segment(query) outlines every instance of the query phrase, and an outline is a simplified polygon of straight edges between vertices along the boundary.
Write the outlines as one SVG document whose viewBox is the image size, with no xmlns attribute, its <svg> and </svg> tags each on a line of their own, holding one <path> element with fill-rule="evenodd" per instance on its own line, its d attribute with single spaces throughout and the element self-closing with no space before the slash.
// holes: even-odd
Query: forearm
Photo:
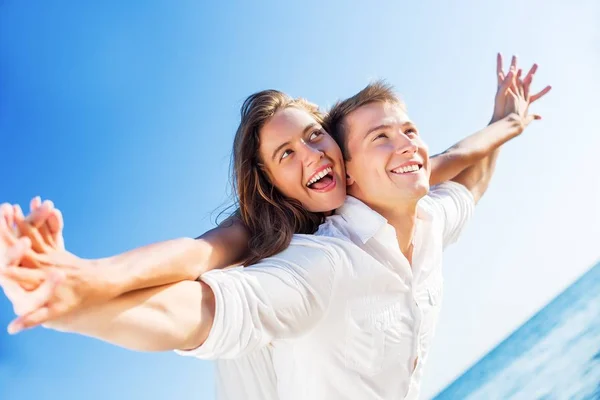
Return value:
<svg viewBox="0 0 600 400">
<path fill-rule="evenodd" d="M 223 224 L 196 239 L 182 238 L 149 245 L 123 253 L 119 255 L 93 261 L 94 265 L 105 275 L 109 291 L 118 295 L 140 289 L 168 284 L 186 280 L 195 280 L 203 273 L 209 270 L 223 268 L 241 262 L 246 255 L 248 244 L 248 235 L 244 227 L 238 221 L 230 219 Z"/>
<path fill-rule="evenodd" d="M 475 203 L 479 201 L 486 191 L 488 187 L 495 169 L 497 159 L 501 149 L 496 149 L 488 156 L 465 170 L 452 180 L 463 185 L 472 193 Z"/>
<path fill-rule="evenodd" d="M 430 185 L 435 185 L 445 181 L 452 180 L 468 168 L 480 162 L 486 163 L 484 159 L 490 156 L 506 142 L 519 135 L 523 128 L 521 120 L 517 117 L 513 115 L 509 116 L 492 123 L 483 129 L 471 135 L 457 143 L 442 153 L 431 158 L 431 170 Z"/>
<path fill-rule="evenodd" d="M 214 296 L 212 291 L 205 283 L 188 281 L 165 286 L 150 288 L 128 293 L 104 304 L 87 308 L 47 324 L 49 328 L 93 337 L 128 349 L 140 351 L 165 351 L 177 349 L 188 349 L 198 347 L 205 341 L 212 326 L 214 315 Z"/>
<path fill-rule="evenodd" d="M 460 183 L 470 190 L 474 198 L 476 204 L 487 190 L 495 169 L 497 159 L 500 152 L 500 147 L 496 147 L 490 154 L 466 169 L 452 180 L 456 182 Z M 505 125 L 507 130 L 511 130 L 516 133 L 513 137 L 518 135 L 523 129 L 521 120 L 513 115 L 510 115 L 496 123 Z"/>
</svg>

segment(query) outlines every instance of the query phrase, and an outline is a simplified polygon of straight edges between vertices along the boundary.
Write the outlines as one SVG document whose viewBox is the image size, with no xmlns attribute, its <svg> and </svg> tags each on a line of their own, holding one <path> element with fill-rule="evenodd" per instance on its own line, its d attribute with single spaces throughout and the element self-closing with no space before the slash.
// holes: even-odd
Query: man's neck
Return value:
<svg viewBox="0 0 600 400">
<path fill-rule="evenodd" d="M 417 202 L 413 203 L 407 204 L 387 209 L 374 210 L 382 215 L 395 230 L 398 244 L 401 251 L 412 265 L 413 240 L 417 216 Z"/>
</svg>

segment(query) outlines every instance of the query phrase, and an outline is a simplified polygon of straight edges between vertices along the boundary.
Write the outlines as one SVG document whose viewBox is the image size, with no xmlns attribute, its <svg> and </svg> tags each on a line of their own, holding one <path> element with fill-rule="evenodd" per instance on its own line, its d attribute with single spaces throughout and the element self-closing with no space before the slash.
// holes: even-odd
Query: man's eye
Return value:
<svg viewBox="0 0 600 400">
<path fill-rule="evenodd" d="M 414 128 L 410 128 L 404 133 L 407 135 L 418 135 L 418 133 L 416 129 Z"/>
<path fill-rule="evenodd" d="M 323 132 L 320 130 L 316 130 L 312 132 L 310 137 L 309 140 L 312 141 L 319 137 L 319 136 L 323 135 Z"/>
<path fill-rule="evenodd" d="M 381 133 L 379 134 L 373 139 L 374 141 L 381 138 L 386 138 L 388 137 L 386 133 Z"/>
</svg>

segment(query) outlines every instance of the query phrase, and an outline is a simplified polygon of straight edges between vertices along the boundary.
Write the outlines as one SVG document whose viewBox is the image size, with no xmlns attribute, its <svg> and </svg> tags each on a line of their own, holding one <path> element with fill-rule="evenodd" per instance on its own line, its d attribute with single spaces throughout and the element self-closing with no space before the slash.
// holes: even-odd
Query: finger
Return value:
<svg viewBox="0 0 600 400">
<path fill-rule="evenodd" d="M 19 262 L 26 252 L 31 246 L 31 241 L 27 238 L 20 238 L 6 251 L 5 256 L 5 260 L 3 260 L 2 271 L 5 271 L 7 266 L 15 266 L 19 264 Z"/>
<path fill-rule="evenodd" d="M 14 206 L 13 204 L 14 215 L 17 220 L 17 218 L 24 219 L 24 216 L 21 208 L 20 205 L 16 204 Z"/>
<path fill-rule="evenodd" d="M 529 85 L 532 81 L 533 77 L 536 72 L 538 68 L 538 65 L 534 63 L 527 74 L 523 80 L 524 84 Z"/>
<path fill-rule="evenodd" d="M 37 269 L 18 267 L 12 266 L 14 267 L 9 267 L 0 272 L 4 276 L 16 282 L 24 289 L 30 291 L 34 290 L 40 287 L 43 282 L 48 279 L 49 275 L 48 272 Z"/>
<path fill-rule="evenodd" d="M 20 261 L 18 266 L 21 267 L 36 269 L 46 269 L 53 265 L 53 262 L 47 254 L 35 252 L 32 248 L 26 250 L 25 254 Z"/>
<path fill-rule="evenodd" d="M 510 69 L 511 68 L 516 70 L 517 66 L 517 59 L 518 59 L 517 55 L 513 55 L 511 61 Z"/>
<path fill-rule="evenodd" d="M 546 86 L 545 88 L 536 94 L 531 96 L 530 101 L 531 104 L 547 94 L 552 88 L 551 86 Z"/>
<path fill-rule="evenodd" d="M 532 82 L 534 74 L 536 73 L 538 66 L 537 64 L 533 64 L 529 71 L 523 80 L 523 91 L 525 99 L 529 100 L 530 86 Z"/>
<path fill-rule="evenodd" d="M 14 213 L 13 206 L 8 203 L 4 203 L 0 205 L 0 215 L 1 213 L 0 221 L 0 225 L 7 230 L 11 231 L 14 226 Z"/>
<path fill-rule="evenodd" d="M 54 210 L 49 217 L 47 221 L 51 232 L 53 235 L 58 234 L 62 234 L 62 231 L 64 227 L 64 221 L 62 213 L 59 209 L 54 209 Z"/>
<path fill-rule="evenodd" d="M 12 212 L 13 207 L 9 204 L 2 204 L 0 207 L 0 212 L 2 215 L 0 218 L 0 249 L 2 249 L 6 246 L 11 246 L 16 243 L 17 237 L 13 229 L 8 225 L 7 221 L 12 218 L 6 216 Z"/>
<path fill-rule="evenodd" d="M 522 74 L 522 69 L 519 68 L 517 72 L 517 73 L 516 77 L 514 81 L 514 86 L 513 84 L 516 93 L 520 96 L 524 97 L 523 92 L 523 86 L 521 78 Z"/>
<path fill-rule="evenodd" d="M 30 213 L 31 213 L 36 209 L 41 206 L 42 203 L 41 198 L 40 196 L 35 196 L 30 202 Z"/>
<path fill-rule="evenodd" d="M 37 228 L 44 224 L 54 208 L 53 202 L 49 200 L 45 200 L 41 205 L 31 212 L 31 213 L 26 219 L 27 222 Z"/>
<path fill-rule="evenodd" d="M 0 274 L 0 286 L 8 299 L 13 303 L 13 308 L 18 316 L 17 307 L 19 305 L 14 303 L 18 301 L 23 301 L 24 290 L 15 282 L 5 277 L 4 275 Z"/>
<path fill-rule="evenodd" d="M 53 234 L 49 224 L 50 219 L 52 218 L 54 214 L 56 209 L 54 207 L 48 214 L 46 218 L 37 228 L 44 243 L 52 247 L 53 248 L 57 248 L 54 238 L 54 234 Z"/>
<path fill-rule="evenodd" d="M 527 99 L 525 91 L 525 88 L 523 84 L 523 81 L 519 79 L 518 81 L 517 79 L 516 85 L 518 89 L 519 94 L 523 99 Z"/>
<path fill-rule="evenodd" d="M 18 214 L 15 220 L 20 235 L 24 237 L 28 237 L 31 241 L 33 250 L 39 253 L 45 253 L 45 243 L 38 230 L 27 222 L 22 217 L 22 213 L 20 217 Z"/>
<path fill-rule="evenodd" d="M 53 233 L 49 223 L 52 219 L 56 219 L 54 216 L 56 209 L 51 201 L 42 202 L 40 197 L 37 196 L 31 200 L 30 206 L 31 212 L 27 219 L 33 226 L 37 227 L 44 242 L 50 245 L 51 247 L 56 248 L 55 234 Z"/>
<path fill-rule="evenodd" d="M 54 294 L 60 281 L 60 275 L 55 273 L 50 273 L 48 277 L 39 287 L 39 288 L 31 292 L 28 292 L 26 304 L 23 304 L 19 312 L 19 316 L 24 316 L 41 307 L 48 303 Z"/>
<path fill-rule="evenodd" d="M 11 204 L 7 203 L 3 203 L 1 207 L 2 213 L 2 218 L 6 224 L 9 230 L 12 231 L 14 230 L 14 210 Z"/>
<path fill-rule="evenodd" d="M 503 61 L 501 53 L 497 53 L 497 72 L 498 81 L 497 83 L 499 87 L 502 83 L 505 77 L 503 70 Z"/>
<path fill-rule="evenodd" d="M 506 76 L 504 80 L 500 86 L 498 90 L 498 92 L 503 94 L 506 95 L 507 91 L 511 87 L 513 80 L 514 73 L 513 73 L 512 69 Z"/>
<path fill-rule="evenodd" d="M 65 247 L 63 236 L 63 231 L 65 224 L 62 212 L 56 207 L 48 219 L 48 227 L 53 240 L 54 240 L 54 244 L 57 248 L 64 249 Z"/>
<path fill-rule="evenodd" d="M 50 307 L 46 306 L 43 306 L 24 316 L 19 317 L 10 323 L 8 327 L 8 332 L 11 334 L 15 334 L 27 329 L 30 329 L 43 324 L 56 318 L 56 313 L 52 311 Z"/>
<path fill-rule="evenodd" d="M 532 121 L 541 119 L 541 116 L 540 116 L 536 114 L 530 114 L 525 117 L 524 122 L 525 126 L 528 126 Z"/>
</svg>

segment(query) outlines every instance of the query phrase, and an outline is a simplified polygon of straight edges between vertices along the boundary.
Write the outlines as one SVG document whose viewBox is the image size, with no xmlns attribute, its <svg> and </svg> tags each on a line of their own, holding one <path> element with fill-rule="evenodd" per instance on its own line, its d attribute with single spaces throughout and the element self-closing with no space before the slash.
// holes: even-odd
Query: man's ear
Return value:
<svg viewBox="0 0 600 400">
<path fill-rule="evenodd" d="M 353 177 L 347 173 L 346 174 L 346 186 L 348 187 L 353 185 L 355 181 Z"/>
</svg>

